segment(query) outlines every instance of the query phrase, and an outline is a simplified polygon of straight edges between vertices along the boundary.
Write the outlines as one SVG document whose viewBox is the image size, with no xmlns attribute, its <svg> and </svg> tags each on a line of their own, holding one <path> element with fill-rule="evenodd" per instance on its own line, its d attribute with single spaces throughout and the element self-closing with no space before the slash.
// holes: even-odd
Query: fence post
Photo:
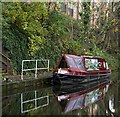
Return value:
<svg viewBox="0 0 120 117">
<path fill-rule="evenodd" d="M 23 62 L 25 61 L 22 61 L 22 71 L 21 76 L 21 80 L 23 80 Z"/>
<path fill-rule="evenodd" d="M 37 78 L 37 59 L 36 61 L 36 65 L 35 74 L 35 78 Z"/>
<path fill-rule="evenodd" d="M 49 70 L 49 59 L 48 61 L 48 72 Z"/>
</svg>

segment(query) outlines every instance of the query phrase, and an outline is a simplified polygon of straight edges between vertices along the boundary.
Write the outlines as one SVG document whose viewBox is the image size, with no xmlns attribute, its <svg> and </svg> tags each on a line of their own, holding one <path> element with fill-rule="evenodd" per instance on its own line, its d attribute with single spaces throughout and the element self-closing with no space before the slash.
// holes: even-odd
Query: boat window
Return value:
<svg viewBox="0 0 120 117">
<path fill-rule="evenodd" d="M 106 63 L 104 61 L 103 64 L 104 68 L 106 68 Z"/>
<path fill-rule="evenodd" d="M 109 69 L 108 64 L 106 61 L 106 69 Z"/>
<path fill-rule="evenodd" d="M 86 57 L 85 62 L 85 64 L 87 71 L 94 70 L 99 70 L 98 63 L 99 65 L 98 59 L 87 59 Z"/>
<path fill-rule="evenodd" d="M 67 64 L 64 57 L 62 57 L 62 59 L 60 63 L 58 68 L 67 68 Z"/>
<path fill-rule="evenodd" d="M 70 66 L 70 67 L 77 68 L 77 67 L 74 62 L 73 60 L 74 59 L 68 56 L 67 57 L 68 62 Z"/>
<path fill-rule="evenodd" d="M 105 61 L 99 61 L 98 68 L 99 66 L 99 70 L 104 70 L 108 69 L 108 67 Z"/>
<path fill-rule="evenodd" d="M 76 58 L 74 59 L 79 69 L 84 70 L 84 66 L 81 58 Z"/>
</svg>

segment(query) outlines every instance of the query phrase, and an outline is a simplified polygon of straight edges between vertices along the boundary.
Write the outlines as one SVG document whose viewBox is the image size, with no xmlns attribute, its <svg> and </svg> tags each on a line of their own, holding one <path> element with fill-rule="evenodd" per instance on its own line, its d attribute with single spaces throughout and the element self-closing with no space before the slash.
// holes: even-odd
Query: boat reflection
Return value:
<svg viewBox="0 0 120 117">
<path fill-rule="evenodd" d="M 60 104 L 62 111 L 63 112 L 65 113 L 70 112 L 77 109 L 82 109 L 96 102 L 104 97 L 106 92 L 107 92 L 110 82 L 109 80 L 106 81 L 86 83 L 88 84 L 69 85 L 55 86 L 54 85 L 53 90 L 54 94 L 57 99 L 57 100 Z"/>
</svg>

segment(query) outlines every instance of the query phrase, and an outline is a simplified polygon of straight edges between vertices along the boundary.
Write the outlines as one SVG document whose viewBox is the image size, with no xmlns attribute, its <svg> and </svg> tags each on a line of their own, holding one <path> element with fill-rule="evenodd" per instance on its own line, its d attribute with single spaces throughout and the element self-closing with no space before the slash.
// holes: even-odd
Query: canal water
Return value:
<svg viewBox="0 0 120 117">
<path fill-rule="evenodd" d="M 67 85 L 57 86 L 53 86 L 49 85 L 34 89 L 30 88 L 29 90 L 22 92 L 14 93 L 6 95 L 3 95 L 2 100 L 2 115 L 4 116 L 15 115 L 19 116 L 21 115 L 30 116 L 37 115 L 35 116 L 46 115 L 75 115 L 79 116 L 86 115 L 84 116 L 92 115 L 96 115 L 96 116 L 100 115 L 116 117 L 116 116 L 120 115 L 120 91 L 119 93 L 120 85 L 119 86 L 120 82 L 118 75 L 119 77 L 118 71 L 116 74 L 116 72 L 112 74 L 111 80 L 112 82 L 107 81 L 103 82 L 94 82 L 87 84 Z"/>
</svg>

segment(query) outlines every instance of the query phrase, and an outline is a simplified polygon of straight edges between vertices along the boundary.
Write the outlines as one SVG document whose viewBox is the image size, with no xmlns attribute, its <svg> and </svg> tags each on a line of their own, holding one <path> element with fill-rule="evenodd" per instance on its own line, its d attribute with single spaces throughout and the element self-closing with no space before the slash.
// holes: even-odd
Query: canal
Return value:
<svg viewBox="0 0 120 117">
<path fill-rule="evenodd" d="M 16 115 L 20 116 L 21 115 L 30 116 L 34 115 L 38 116 L 43 115 L 75 115 L 79 116 L 84 115 L 100 115 L 116 117 L 116 116 L 120 115 L 120 91 L 119 93 L 120 85 L 119 86 L 120 82 L 118 75 L 119 76 L 118 72 L 113 72 L 112 75 L 111 80 L 112 82 L 107 81 L 103 82 L 95 82 L 87 84 L 69 85 L 57 86 L 53 86 L 50 84 L 45 85 L 45 86 L 33 88 L 32 87 L 28 89 L 20 92 L 15 91 L 15 93 L 9 94 L 5 93 L 5 96 L 3 93 L 2 100 L 2 114 L 3 116 Z"/>
</svg>

